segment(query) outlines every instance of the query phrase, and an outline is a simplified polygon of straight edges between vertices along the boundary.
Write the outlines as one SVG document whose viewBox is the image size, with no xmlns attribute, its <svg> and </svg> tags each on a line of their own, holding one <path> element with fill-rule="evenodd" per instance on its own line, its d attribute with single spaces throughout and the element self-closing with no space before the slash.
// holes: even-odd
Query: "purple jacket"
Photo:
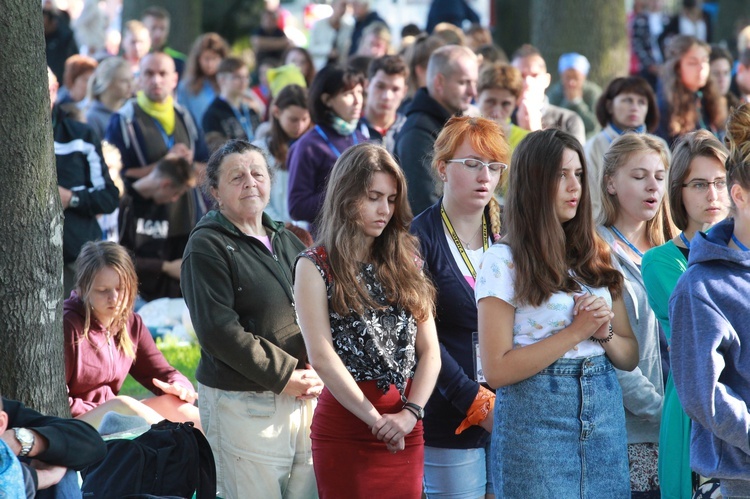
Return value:
<svg viewBox="0 0 750 499">
<path fill-rule="evenodd" d="M 314 223 L 322 207 L 328 177 L 332 168 L 339 156 L 318 131 L 316 126 L 301 136 L 290 148 L 287 162 L 289 170 L 288 198 L 289 212 L 294 220 L 305 221 Z M 318 125 L 333 146 L 339 153 L 343 153 L 350 146 L 367 141 L 367 137 L 358 128 L 352 136 L 341 136 L 327 125 Z"/>
</svg>

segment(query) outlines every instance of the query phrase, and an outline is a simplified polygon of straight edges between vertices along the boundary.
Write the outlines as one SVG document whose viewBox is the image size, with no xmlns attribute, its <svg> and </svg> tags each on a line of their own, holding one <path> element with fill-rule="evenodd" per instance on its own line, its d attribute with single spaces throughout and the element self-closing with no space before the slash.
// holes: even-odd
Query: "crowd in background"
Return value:
<svg viewBox="0 0 750 499">
<path fill-rule="evenodd" d="M 75 15 L 45 0 L 43 14 L 59 192 L 64 212 L 64 260 L 66 377 L 73 416 L 99 427 L 107 412 L 196 422 L 213 446 L 221 497 L 368 497 L 376 489 L 384 497 L 602 497 L 719 497 L 750 497 L 749 394 L 741 299 L 748 285 L 745 235 L 750 198 L 750 165 L 746 160 L 750 91 L 750 25 L 738 32 L 736 55 L 715 42 L 714 20 L 700 0 L 683 0 L 675 13 L 666 13 L 660 0 L 636 1 L 627 23 L 632 56 L 621 76 L 599 85 L 588 78 L 592 66 L 586 55 L 569 51 L 553 62 L 529 43 L 507 55 L 466 0 L 432 2 L 427 19 L 394 33 L 368 0 L 332 0 L 329 16 L 312 24 L 306 46 L 289 34 L 290 14 L 277 2 L 267 0 L 258 27 L 232 46 L 217 33 L 200 34 L 186 55 L 169 46 L 169 32 L 179 29 L 164 8 L 150 7 L 120 27 L 116 2 L 84 1 Z M 196 388 L 161 356 L 136 310 L 158 298 L 185 299 L 201 349 Z M 128 371 L 156 395 L 142 402 L 118 394 Z"/>
</svg>

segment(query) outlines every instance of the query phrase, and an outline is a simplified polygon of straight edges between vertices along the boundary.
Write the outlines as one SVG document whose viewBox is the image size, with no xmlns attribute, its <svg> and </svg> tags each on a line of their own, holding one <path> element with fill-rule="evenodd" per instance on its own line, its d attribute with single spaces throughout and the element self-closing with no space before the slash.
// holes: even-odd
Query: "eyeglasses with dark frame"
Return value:
<svg viewBox="0 0 750 499">
<path fill-rule="evenodd" d="M 500 162 L 486 162 L 473 158 L 458 158 L 454 159 L 445 160 L 449 163 L 460 163 L 468 171 L 478 173 L 482 168 L 487 167 L 490 172 L 494 174 L 500 174 L 508 168 L 507 164 Z"/>
<path fill-rule="evenodd" d="M 709 182 L 705 180 L 694 180 L 687 183 L 682 184 L 683 187 L 688 187 L 694 190 L 694 191 L 703 193 L 708 191 L 709 186 L 712 184 L 717 191 L 726 189 L 727 185 L 727 180 L 723 178 Z"/>
</svg>

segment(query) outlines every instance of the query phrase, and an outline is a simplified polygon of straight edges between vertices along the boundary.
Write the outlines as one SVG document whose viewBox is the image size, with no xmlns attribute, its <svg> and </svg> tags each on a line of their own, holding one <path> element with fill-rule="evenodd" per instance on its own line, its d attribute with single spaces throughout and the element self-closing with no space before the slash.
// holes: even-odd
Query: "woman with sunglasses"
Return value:
<svg viewBox="0 0 750 499">
<path fill-rule="evenodd" d="M 424 491 L 428 498 L 444 496 L 474 498 L 492 493 L 491 472 L 487 468 L 490 434 L 493 422 L 492 411 L 495 395 L 482 383 L 476 367 L 477 318 L 474 297 L 474 283 L 480 259 L 500 233 L 500 207 L 494 196 L 509 161 L 509 147 L 497 122 L 485 118 L 453 117 L 444 127 L 435 142 L 432 169 L 443 186 L 443 198 L 419 215 L 412 224 L 412 231 L 419 237 L 425 265 L 438 291 L 436 324 L 440 345 L 442 367 L 437 385 L 425 408 L 424 429 L 425 446 Z"/>
</svg>

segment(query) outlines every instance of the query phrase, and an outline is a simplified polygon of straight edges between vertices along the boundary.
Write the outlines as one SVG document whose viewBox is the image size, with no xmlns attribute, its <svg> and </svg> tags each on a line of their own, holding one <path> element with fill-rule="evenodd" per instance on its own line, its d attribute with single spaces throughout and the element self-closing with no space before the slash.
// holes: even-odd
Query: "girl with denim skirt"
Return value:
<svg viewBox="0 0 750 499">
<path fill-rule="evenodd" d="M 613 367 L 632 371 L 638 362 L 638 347 L 630 327 L 622 298 L 623 276 L 612 267 L 608 246 L 598 237 L 593 224 L 583 150 L 576 138 L 565 132 L 553 129 L 530 133 L 515 150 L 504 214 L 507 234 L 485 254 L 477 277 L 476 290 L 481 371 L 488 384 L 497 390 L 492 441 L 492 465 L 495 496 L 510 498 L 629 498 L 628 467 L 622 394 Z"/>
<path fill-rule="evenodd" d="M 645 252 L 670 240 L 677 234 L 671 219 L 666 192 L 666 180 L 669 163 L 669 153 L 664 143 L 656 137 L 644 134 L 626 134 L 615 139 L 604 158 L 602 182 L 600 186 L 602 197 L 602 210 L 599 216 L 598 232 L 610 246 L 613 266 L 624 275 L 624 300 L 629 320 L 638 342 L 639 352 L 638 369 L 632 372 L 617 371 L 617 375 L 622 389 L 628 435 L 631 489 L 634 498 L 660 498 L 658 475 L 658 446 L 664 391 L 668 369 L 666 339 L 650 306 L 641 271 L 641 261 Z"/>
</svg>

